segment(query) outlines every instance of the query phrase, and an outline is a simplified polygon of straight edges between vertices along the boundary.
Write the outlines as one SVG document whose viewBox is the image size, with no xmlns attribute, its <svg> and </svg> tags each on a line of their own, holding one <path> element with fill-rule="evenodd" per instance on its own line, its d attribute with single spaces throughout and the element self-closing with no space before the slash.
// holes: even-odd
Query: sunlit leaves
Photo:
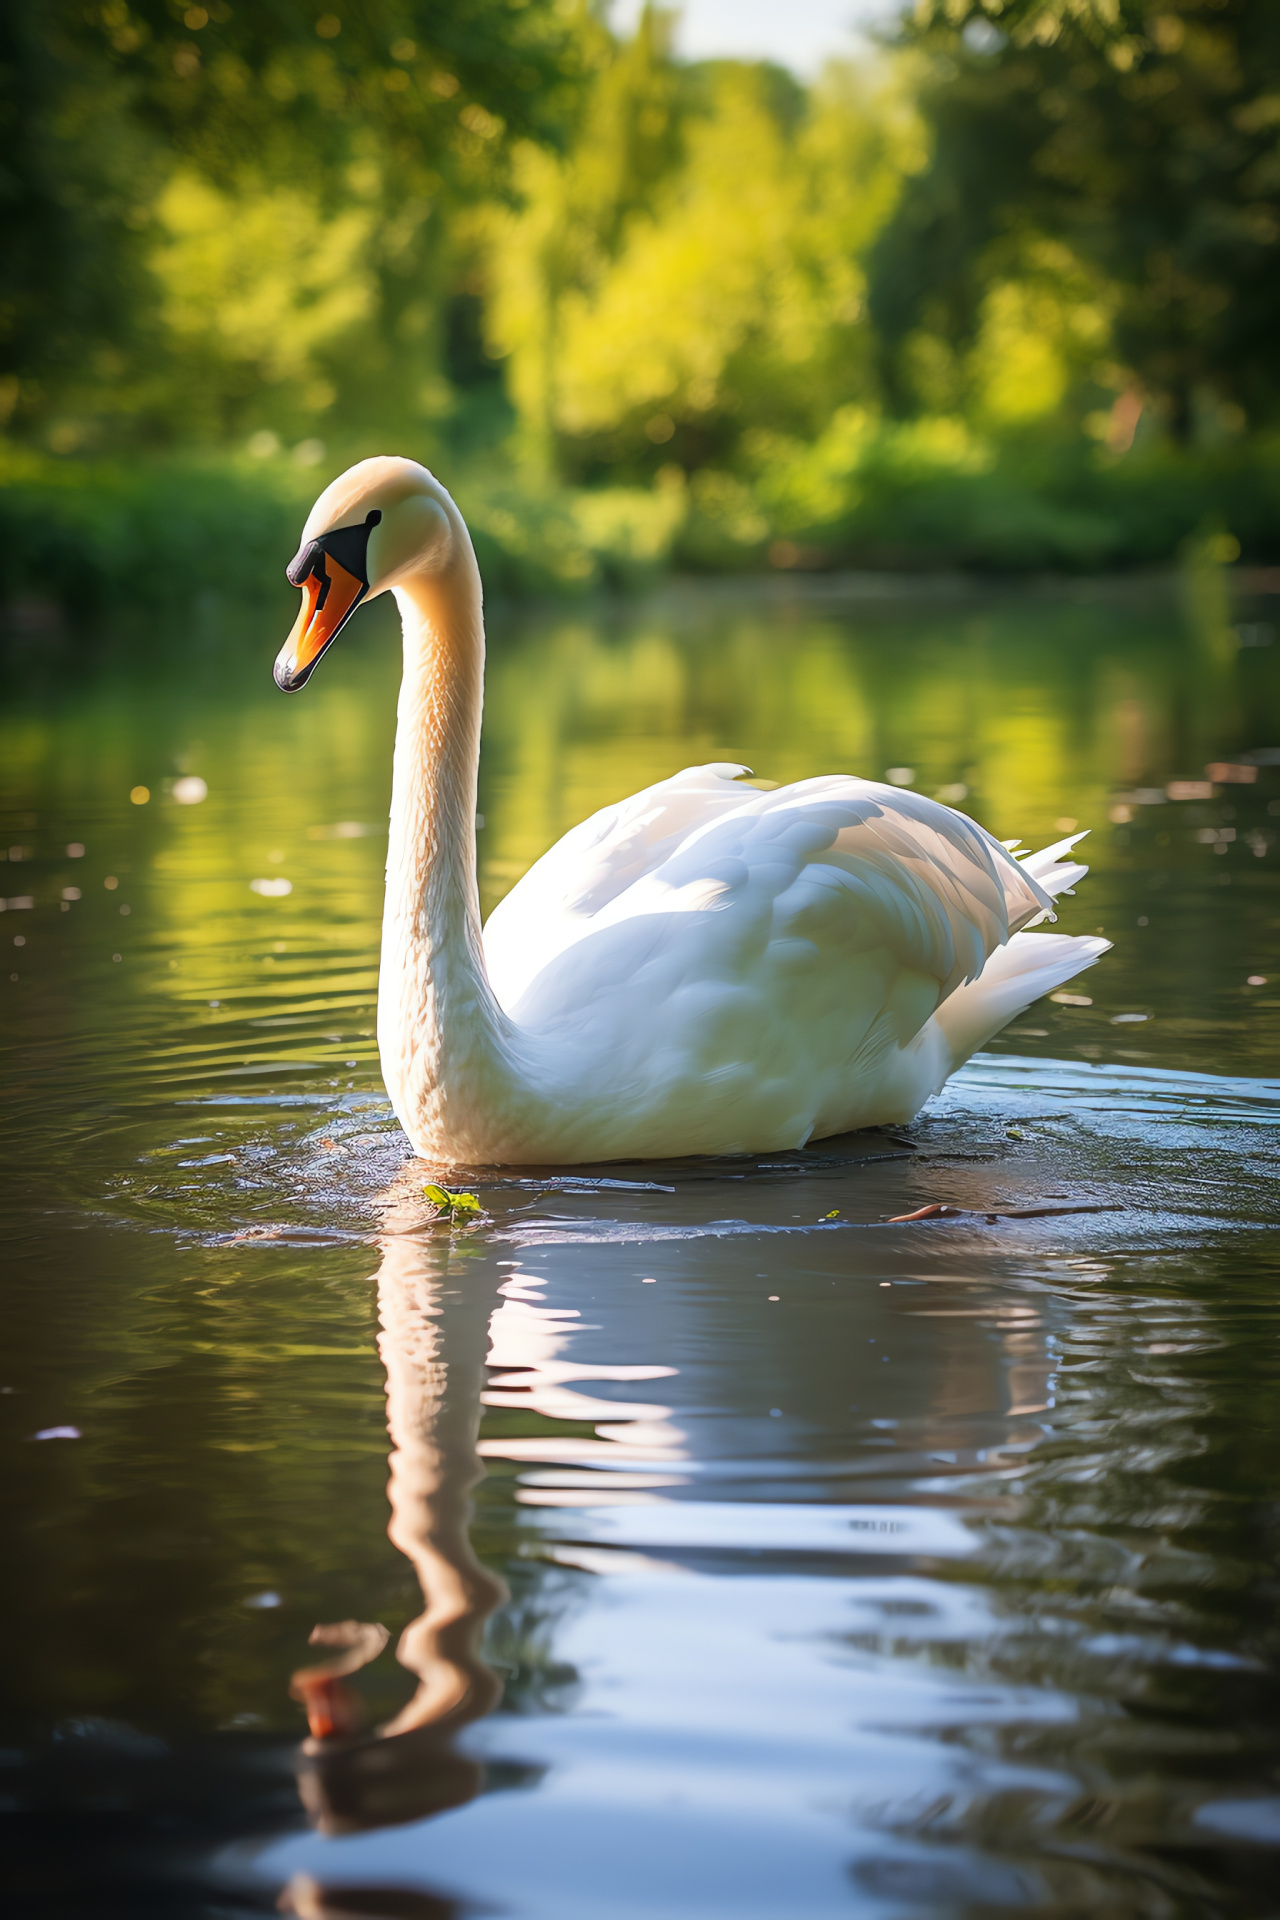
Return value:
<svg viewBox="0 0 1280 1920">
<path fill-rule="evenodd" d="M 912 117 L 894 93 L 870 94 L 847 73 L 834 72 L 809 99 L 775 70 L 726 65 L 690 77 L 673 68 L 651 23 L 596 82 L 577 144 L 563 160 L 530 151 L 518 160 L 522 210 L 496 223 L 489 255 L 489 325 L 493 351 L 505 361 L 510 390 L 536 444 L 581 442 L 581 457 L 647 461 L 656 447 L 695 468 L 756 424 L 812 432 L 839 404 L 867 391 L 871 376 L 862 257 L 893 206 L 904 169 L 918 163 L 919 143 Z"/>
<path fill-rule="evenodd" d="M 293 405 L 309 415 L 320 414 L 333 394 L 323 357 L 372 314 L 376 294 L 368 247 L 374 217 L 366 207 L 348 207 L 327 218 L 313 196 L 291 187 L 225 193 L 188 171 L 174 175 L 158 204 L 161 235 L 151 261 L 162 290 L 161 313 L 177 353 L 189 360 L 188 405 L 200 411 L 192 426 L 221 435 L 240 426 L 235 403 L 246 396 L 262 412 L 262 386 L 292 388 Z"/>
<path fill-rule="evenodd" d="M 423 1187 L 424 1197 L 437 1209 L 437 1216 L 452 1225 L 475 1224 L 483 1213 L 481 1202 L 475 1194 L 463 1190 L 452 1191 L 431 1182 Z"/>
<path fill-rule="evenodd" d="M 418 156 L 443 158 L 455 143 L 468 108 L 522 133 L 545 137 L 560 128 L 581 62 L 576 20 L 549 0 L 464 0 L 442 5 L 420 0 L 363 0 L 360 6 L 318 11 L 304 0 L 278 0 L 273 7 L 220 5 L 175 11 L 162 0 L 112 0 L 75 30 L 101 39 L 112 60 L 135 80 L 137 111 L 208 171 L 233 172 L 244 162 L 281 164 L 291 142 L 301 141 L 314 160 L 340 162 L 351 135 L 363 125 L 391 140 L 409 135 Z"/>
<path fill-rule="evenodd" d="M 44 429 L 60 452 L 85 451 L 131 422 L 138 439 L 198 438 L 219 411 L 227 353 L 216 350 L 209 322 L 212 405 L 196 405 L 181 372 L 192 329 L 183 318 L 175 338 L 165 315 L 194 304 L 194 287 L 208 280 L 211 235 L 189 300 L 163 267 L 161 291 L 148 279 L 156 205 L 167 178 L 177 173 L 189 202 L 193 178 L 228 197 L 235 214 L 251 203 L 252 250 L 246 248 L 240 283 L 258 265 L 269 283 L 299 260 L 299 237 L 262 232 L 262 198 L 286 189 L 319 211 L 297 308 L 319 298 L 315 282 L 329 283 L 334 234 L 349 243 L 352 168 L 375 169 L 380 232 L 374 234 L 344 300 L 363 300 L 376 276 L 380 350 L 353 357 L 352 407 L 368 413 L 375 366 L 385 379 L 421 391 L 433 370 L 394 346 L 406 280 L 427 281 L 439 300 L 439 236 L 428 231 L 425 211 L 450 196 L 500 190 L 508 134 L 558 140 L 571 117 L 587 34 L 575 8 L 551 0 L 362 0 L 362 5 L 325 12 L 305 0 L 275 0 L 273 5 L 182 5 L 170 0 L 17 0 L 0 12 L 0 176 L 6 181 L 6 246 L 0 255 L 0 423 L 31 430 L 62 409 L 71 416 Z M 173 264 L 171 203 L 162 206 L 162 257 Z M 286 359 L 293 355 L 300 314 L 284 330 Z M 317 373 L 304 386 L 319 395 L 325 379 Z M 223 431 L 240 429 L 224 406 Z M 259 307 L 280 303 L 270 286 Z M 328 317 L 311 330 L 333 334 Z"/>
<path fill-rule="evenodd" d="M 983 7 L 966 0 L 924 0 L 905 35 L 934 62 L 922 101 L 935 137 L 935 163 L 905 200 L 884 254 L 877 313 L 891 335 L 903 340 L 923 322 L 957 346 L 971 346 L 992 284 L 1009 278 L 1010 260 L 1029 237 L 1050 235 L 1106 280 L 1115 351 L 1174 434 L 1185 439 L 1223 402 L 1256 420 L 1273 413 L 1280 398 L 1274 315 L 1280 296 L 1280 171 L 1275 152 L 1276 100 L 1280 98 L 1280 14 L 1270 0 L 1184 0 L 1157 11 L 1130 0 L 1015 0 Z"/>
</svg>

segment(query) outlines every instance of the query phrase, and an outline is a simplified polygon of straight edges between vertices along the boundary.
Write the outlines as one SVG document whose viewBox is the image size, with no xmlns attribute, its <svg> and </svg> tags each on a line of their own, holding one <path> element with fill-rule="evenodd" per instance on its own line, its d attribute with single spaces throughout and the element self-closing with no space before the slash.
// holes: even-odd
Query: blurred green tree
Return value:
<svg viewBox="0 0 1280 1920">
<path fill-rule="evenodd" d="M 965 352 L 979 337 L 992 287 L 1026 276 L 1029 255 L 1047 239 L 1068 250 L 1070 273 L 1091 278 L 1110 309 L 1117 387 L 1127 379 L 1160 407 L 1177 438 L 1188 438 L 1196 418 L 1229 428 L 1274 415 L 1280 396 L 1280 10 L 1272 0 L 1053 0 L 922 0 L 900 35 L 921 62 L 920 107 L 934 140 L 931 165 L 911 184 L 876 252 L 872 301 L 900 406 L 920 403 L 915 363 Z"/>
<path fill-rule="evenodd" d="M 219 434 L 243 425 L 235 400 L 294 371 L 293 412 L 300 419 L 334 381 L 315 358 L 325 346 L 350 345 L 349 323 L 364 318 L 363 353 L 347 369 L 366 405 L 396 359 L 417 355 L 421 388 L 438 304 L 420 297 L 441 248 L 440 204 L 493 189 L 507 138 L 560 138 L 581 72 L 582 0 L 371 0 L 342 12 L 291 0 L 251 6 L 166 4 L 166 0 L 10 0 L 0 20 L 0 211 L 7 237 L 0 259 L 0 408 L 15 428 L 49 422 L 51 410 L 130 411 L 156 427 Z M 319 259 L 291 306 L 279 282 L 319 229 Z M 277 298 L 247 295 L 256 268 L 277 283 Z"/>
<path fill-rule="evenodd" d="M 730 457 L 752 431 L 814 434 L 840 404 L 866 397 L 875 380 L 861 259 L 895 203 L 903 170 L 919 146 L 912 113 L 892 84 L 867 83 L 849 69 L 835 68 L 810 92 L 776 66 L 724 61 L 683 68 L 671 57 L 669 16 L 649 6 L 631 43 L 613 49 L 592 86 L 575 140 L 562 156 L 526 146 L 516 156 L 517 209 L 495 211 L 487 248 L 488 332 L 493 352 L 506 361 L 510 391 L 536 456 L 580 477 L 643 472 L 674 462 L 688 471 Z"/>
<path fill-rule="evenodd" d="M 127 89 L 98 53 L 61 33 L 56 8 L 15 0 L 0 12 L 0 427 L 43 413 L 53 388 L 92 359 L 101 373 L 114 372 L 111 345 L 129 338 L 148 289 L 140 231 L 149 219 L 148 205 L 162 178 L 161 158 L 129 118 Z"/>
<path fill-rule="evenodd" d="M 562 310 L 565 300 L 596 285 L 623 245 L 628 223 L 644 213 L 682 155 L 685 125 L 692 102 L 691 78 L 671 58 L 672 15 L 646 4 L 631 42 L 618 45 L 601 31 L 594 52 L 600 69 L 588 94 L 574 140 L 562 155 L 525 142 L 515 152 L 515 205 L 492 207 L 477 236 L 485 301 L 485 333 L 493 358 L 506 361 L 507 385 L 522 422 L 526 449 L 540 465 L 552 462 L 558 423 L 557 389 L 562 362 Z"/>
</svg>

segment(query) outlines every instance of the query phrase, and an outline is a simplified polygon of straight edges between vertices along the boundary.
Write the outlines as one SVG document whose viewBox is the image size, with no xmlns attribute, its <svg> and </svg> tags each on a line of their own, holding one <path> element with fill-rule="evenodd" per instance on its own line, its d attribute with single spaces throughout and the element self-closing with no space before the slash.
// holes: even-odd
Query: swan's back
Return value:
<svg viewBox="0 0 1280 1920">
<path fill-rule="evenodd" d="M 913 792 L 845 776 L 822 777 L 766 792 L 739 783 L 740 766 L 715 763 L 688 769 L 588 818 L 547 852 L 493 911 L 483 935 L 491 982 L 501 1003 L 512 1011 L 558 954 L 602 930 L 644 915 L 722 911 L 737 899 L 771 902 L 778 937 L 806 937 L 858 949 L 886 943 L 902 962 L 936 978 L 941 998 L 979 973 L 988 955 L 1019 927 L 1051 907 L 1051 897 L 991 836 L 969 818 Z"/>
<path fill-rule="evenodd" d="M 495 908 L 484 928 L 485 958 L 491 985 L 500 1003 L 510 1010 L 543 967 L 559 952 L 590 931 L 596 916 L 633 884 L 658 868 L 700 827 L 738 807 L 757 790 L 743 787 L 736 778 L 749 770 L 733 763 L 713 763 L 685 770 L 588 817 L 548 850 Z"/>
<path fill-rule="evenodd" d="M 918 794 L 840 775 L 764 792 L 737 783 L 734 767 L 715 765 L 687 771 L 585 821 L 540 860 L 495 911 L 484 933 L 494 990 L 526 1042 L 543 1048 L 548 1073 L 564 1064 L 566 1088 L 591 1084 L 599 1154 L 608 1152 L 606 1083 L 630 1139 L 651 1108 L 656 1151 L 698 1151 L 701 1136 L 723 1143 L 726 1105 L 737 1102 L 751 1144 L 792 1144 L 810 1134 L 913 1113 L 955 1063 L 933 1014 L 957 993 L 973 995 L 988 960 L 1084 869 L 1042 864 L 1036 878 L 972 820 Z M 1048 954 L 1074 944 L 1039 935 L 1032 942 Z"/>
</svg>

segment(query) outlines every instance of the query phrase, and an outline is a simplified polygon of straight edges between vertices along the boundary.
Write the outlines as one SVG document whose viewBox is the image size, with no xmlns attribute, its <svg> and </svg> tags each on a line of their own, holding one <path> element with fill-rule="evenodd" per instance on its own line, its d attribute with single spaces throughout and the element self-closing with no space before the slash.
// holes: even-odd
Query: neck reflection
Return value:
<svg viewBox="0 0 1280 1920">
<path fill-rule="evenodd" d="M 452 1735 L 497 1706 L 502 1684 L 478 1651 L 486 1619 L 507 1596 L 503 1584 L 478 1561 L 470 1542 L 471 1493 L 484 1472 L 476 1447 L 494 1286 L 478 1261 L 473 1272 L 450 1272 L 451 1245 L 434 1234 L 397 1233 L 393 1221 L 383 1242 L 378 1276 L 379 1350 L 386 1370 L 387 1422 L 391 1438 L 388 1536 L 415 1568 L 424 1608 L 401 1634 L 395 1656 L 419 1681 L 412 1698 L 390 1721 L 371 1731 L 360 1732 L 361 1699 L 346 1677 L 383 1651 L 388 1635 L 373 1623 L 343 1622 L 316 1627 L 311 1643 L 339 1649 L 332 1657 L 295 1673 L 290 1690 L 307 1710 L 311 1736 L 303 1743 L 299 1789 L 311 1820 L 325 1833 L 348 1832 L 427 1817 L 472 1799 L 483 1783 L 483 1767 L 453 1750 Z"/>
</svg>

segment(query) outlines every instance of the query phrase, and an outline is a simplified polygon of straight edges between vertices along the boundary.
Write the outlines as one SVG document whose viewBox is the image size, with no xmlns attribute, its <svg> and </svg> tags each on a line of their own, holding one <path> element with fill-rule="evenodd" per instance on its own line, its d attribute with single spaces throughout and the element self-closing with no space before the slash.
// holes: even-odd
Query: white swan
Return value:
<svg viewBox="0 0 1280 1920">
<path fill-rule="evenodd" d="M 362 600 L 391 589 L 402 613 L 404 662 L 395 750 L 377 1029 L 384 1079 L 395 1112 L 420 1155 L 451 1164 L 557 1163 L 791 1148 L 848 1129 L 909 1120 L 968 1056 L 1033 1001 L 1095 961 L 1109 942 L 1018 931 L 1049 915 L 1052 898 L 1088 871 L 1068 858 L 1074 838 L 1018 861 L 969 818 L 914 793 L 847 776 L 815 778 L 769 792 L 737 784 L 744 768 L 720 763 L 686 770 L 589 818 L 552 847 L 502 901 L 480 933 L 474 828 L 484 662 L 481 580 L 465 523 L 446 489 L 420 464 L 390 457 L 363 460 L 325 489 L 312 511 L 288 577 L 305 592 L 302 611 L 274 666 L 277 684 L 295 691 Z"/>
</svg>

